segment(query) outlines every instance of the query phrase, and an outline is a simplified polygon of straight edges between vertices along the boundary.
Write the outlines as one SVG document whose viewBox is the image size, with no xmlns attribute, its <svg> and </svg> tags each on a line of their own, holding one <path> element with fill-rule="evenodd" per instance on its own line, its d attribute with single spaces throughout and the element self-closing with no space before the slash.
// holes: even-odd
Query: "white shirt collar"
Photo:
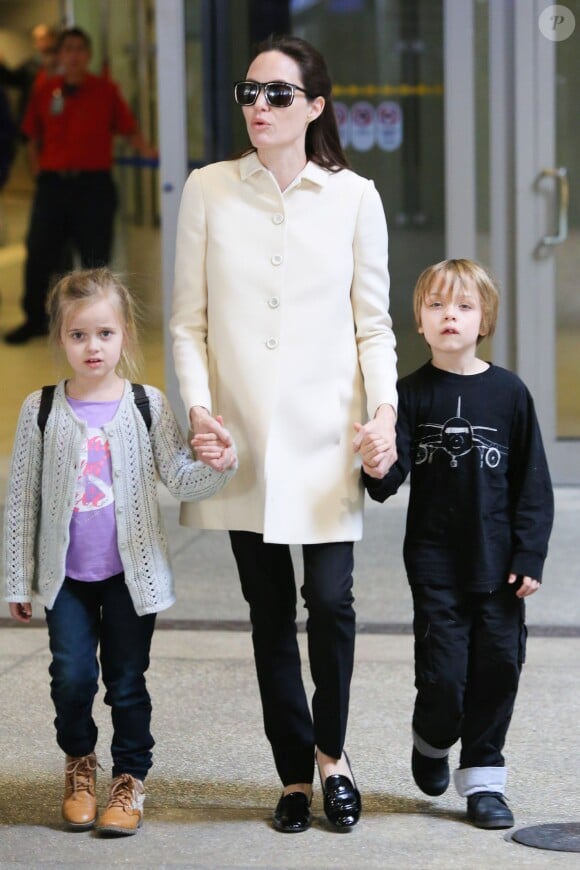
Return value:
<svg viewBox="0 0 580 870">
<path fill-rule="evenodd" d="M 309 160 L 305 167 L 287 189 L 298 186 L 303 181 L 308 181 L 320 187 L 324 186 L 328 179 L 329 171 L 321 166 Z M 250 153 L 239 160 L 240 174 L 242 181 L 246 180 L 251 176 L 261 171 L 266 172 L 270 172 L 260 161 L 255 151 Z"/>
</svg>

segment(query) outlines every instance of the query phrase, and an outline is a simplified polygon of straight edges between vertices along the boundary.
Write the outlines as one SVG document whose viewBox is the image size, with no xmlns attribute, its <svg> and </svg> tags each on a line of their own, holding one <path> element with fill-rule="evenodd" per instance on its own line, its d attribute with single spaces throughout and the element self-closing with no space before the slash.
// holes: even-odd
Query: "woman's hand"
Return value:
<svg viewBox="0 0 580 870">
<path fill-rule="evenodd" d="M 397 458 L 395 424 L 395 412 L 393 407 L 387 404 L 382 404 L 377 410 L 374 419 L 363 425 L 355 423 L 356 434 L 353 443 L 353 450 L 360 453 L 364 470 L 368 475 L 379 479 L 384 477 Z"/>
<path fill-rule="evenodd" d="M 32 616 L 32 607 L 30 602 L 11 602 L 9 605 L 9 610 L 11 617 L 20 622 L 25 623 L 29 623 Z"/>
<path fill-rule="evenodd" d="M 236 461 L 236 452 L 230 433 L 223 425 L 223 418 L 219 415 L 214 418 L 206 409 L 200 406 L 195 406 L 190 411 L 190 423 L 194 436 L 191 443 L 196 453 L 197 458 L 218 472 L 222 472 L 232 467 Z"/>
</svg>

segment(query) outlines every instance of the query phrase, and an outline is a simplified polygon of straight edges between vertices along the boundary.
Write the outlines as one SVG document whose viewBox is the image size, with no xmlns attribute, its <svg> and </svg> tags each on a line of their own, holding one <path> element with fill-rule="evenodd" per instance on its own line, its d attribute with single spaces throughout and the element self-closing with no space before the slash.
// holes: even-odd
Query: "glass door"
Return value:
<svg viewBox="0 0 580 870">
<path fill-rule="evenodd" d="M 566 484 L 580 484 L 580 391 L 577 384 L 580 367 L 580 292 L 578 284 L 580 261 L 580 130 L 578 106 L 580 83 L 580 0 L 567 0 L 566 5 L 555 5 L 542 0 L 520 0 L 516 4 L 517 26 L 514 30 L 516 120 L 515 135 L 516 307 L 517 371 L 532 389 L 542 424 L 554 482 Z"/>
<path fill-rule="evenodd" d="M 406 375 L 429 357 L 428 349 L 415 327 L 412 311 L 412 292 L 418 276 L 425 267 L 444 258 L 446 250 L 446 210 L 444 137 L 445 123 L 444 0 L 332 0 L 322 3 L 293 0 L 289 3 L 291 32 L 310 41 L 324 54 L 333 78 L 333 96 L 343 145 L 354 171 L 373 180 L 383 200 L 389 231 L 389 267 L 391 279 L 391 309 L 397 341 L 399 375 Z"/>
<path fill-rule="evenodd" d="M 575 440 L 580 451 L 580 391 L 578 387 L 578 376 L 580 372 L 580 287 L 578 281 L 580 270 L 580 129 L 578 95 L 580 91 L 580 66 L 578 62 L 580 44 L 580 0 L 568 0 L 566 18 L 556 23 L 554 33 L 562 32 L 562 38 L 555 42 L 555 164 L 558 174 L 552 177 L 556 190 L 556 211 L 553 229 L 549 229 L 555 262 L 556 356 L 555 360 L 556 438 L 561 442 Z M 574 31 L 568 34 L 574 15 Z M 548 18 L 547 27 L 552 29 L 552 22 Z"/>
</svg>

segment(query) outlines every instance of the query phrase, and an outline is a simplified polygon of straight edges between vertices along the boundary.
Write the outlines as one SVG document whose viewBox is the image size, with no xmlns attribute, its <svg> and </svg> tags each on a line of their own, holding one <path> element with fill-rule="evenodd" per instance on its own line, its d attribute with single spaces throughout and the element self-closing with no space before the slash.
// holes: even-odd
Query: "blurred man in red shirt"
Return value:
<svg viewBox="0 0 580 870">
<path fill-rule="evenodd" d="M 144 157 L 155 156 L 155 152 L 141 136 L 135 119 L 114 81 L 87 72 L 91 57 L 91 40 L 82 29 L 74 27 L 62 31 L 57 46 L 60 74 L 47 78 L 34 87 L 22 125 L 22 132 L 27 136 L 31 168 L 38 178 L 26 242 L 27 252 L 23 306 L 27 318 L 23 324 L 4 337 L 8 344 L 22 344 L 34 337 L 46 334 L 45 300 L 52 276 L 58 273 L 67 247 L 72 245 L 79 255 L 84 268 L 106 265 L 110 261 L 117 196 L 111 172 L 114 136 L 121 135 Z"/>
</svg>

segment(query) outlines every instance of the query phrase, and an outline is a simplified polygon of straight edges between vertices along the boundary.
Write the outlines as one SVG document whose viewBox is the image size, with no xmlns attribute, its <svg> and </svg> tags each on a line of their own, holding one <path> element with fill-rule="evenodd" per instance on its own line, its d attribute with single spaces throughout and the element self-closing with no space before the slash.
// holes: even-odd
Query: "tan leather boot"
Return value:
<svg viewBox="0 0 580 870">
<path fill-rule="evenodd" d="M 136 833 L 143 820 L 143 806 L 145 798 L 144 787 L 142 781 L 128 774 L 122 774 L 112 780 L 108 803 L 98 819 L 96 830 L 101 833 L 121 835 L 131 835 Z"/>
<path fill-rule="evenodd" d="M 95 790 L 97 761 L 95 752 L 85 756 L 77 757 L 66 756 L 65 767 L 65 789 L 62 810 L 63 817 L 70 826 L 80 830 L 92 827 L 96 819 L 97 813 L 97 806 Z"/>
</svg>

